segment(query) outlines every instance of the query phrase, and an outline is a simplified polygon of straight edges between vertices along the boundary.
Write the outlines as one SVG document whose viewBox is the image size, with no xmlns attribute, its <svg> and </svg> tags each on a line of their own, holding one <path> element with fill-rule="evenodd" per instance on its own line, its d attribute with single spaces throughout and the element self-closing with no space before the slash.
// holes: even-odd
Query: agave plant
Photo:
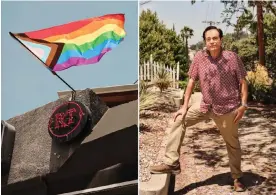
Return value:
<svg viewBox="0 0 276 195">
<path fill-rule="evenodd" d="M 161 93 L 165 90 L 168 89 L 172 81 L 170 80 L 169 75 L 163 67 L 162 69 L 160 69 L 157 73 L 157 77 L 154 83 L 156 87 L 158 87 L 159 88 Z"/>
<path fill-rule="evenodd" d="M 140 112 L 151 108 L 154 104 L 156 100 L 157 97 L 156 96 L 154 93 L 148 91 L 148 88 L 151 86 L 146 83 L 146 82 L 142 80 L 142 81 L 139 82 L 139 108 Z"/>
<path fill-rule="evenodd" d="M 142 94 L 147 92 L 147 89 L 151 86 L 147 84 L 148 83 L 143 80 L 140 80 L 139 83 L 139 94 Z"/>
<path fill-rule="evenodd" d="M 141 114 L 141 111 L 147 110 L 153 107 L 155 103 L 157 98 L 156 94 L 155 94 L 151 92 L 147 92 L 145 93 L 141 93 L 139 97 L 139 109 Z"/>
</svg>

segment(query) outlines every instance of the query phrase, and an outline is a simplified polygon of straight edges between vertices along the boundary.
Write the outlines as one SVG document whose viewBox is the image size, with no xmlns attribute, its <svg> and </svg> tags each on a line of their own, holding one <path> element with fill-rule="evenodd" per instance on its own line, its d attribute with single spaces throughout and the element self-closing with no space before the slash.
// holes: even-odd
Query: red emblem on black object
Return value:
<svg viewBox="0 0 276 195">
<path fill-rule="evenodd" d="M 88 114 L 88 112 L 86 108 L 82 103 L 75 101 L 70 101 L 68 102 L 63 104 L 57 107 L 49 119 L 48 130 L 49 133 L 52 138 L 59 141 L 60 142 L 66 142 L 70 141 L 80 134 L 84 128 L 87 122 Z"/>
</svg>

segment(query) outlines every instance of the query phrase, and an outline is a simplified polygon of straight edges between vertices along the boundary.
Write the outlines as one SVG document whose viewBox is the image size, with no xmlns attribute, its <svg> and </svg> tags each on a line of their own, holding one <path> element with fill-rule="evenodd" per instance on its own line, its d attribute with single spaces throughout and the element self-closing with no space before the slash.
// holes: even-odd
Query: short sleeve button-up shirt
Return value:
<svg viewBox="0 0 276 195">
<path fill-rule="evenodd" d="M 218 115 L 222 115 L 230 112 L 237 108 L 241 104 L 241 99 L 240 80 L 246 77 L 247 73 L 241 60 L 238 55 L 231 51 L 222 50 L 220 56 L 214 60 L 205 49 L 201 51 L 197 52 L 191 65 L 188 73 L 191 78 L 196 81 L 199 80 L 201 91 L 203 96 L 200 108 L 201 112 L 206 113 L 208 110 L 213 112 Z"/>
</svg>

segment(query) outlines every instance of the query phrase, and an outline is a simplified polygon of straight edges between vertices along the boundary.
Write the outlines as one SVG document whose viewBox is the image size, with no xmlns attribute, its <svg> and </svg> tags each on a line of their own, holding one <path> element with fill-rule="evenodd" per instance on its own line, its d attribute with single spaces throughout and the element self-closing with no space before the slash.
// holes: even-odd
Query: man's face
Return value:
<svg viewBox="0 0 276 195">
<path fill-rule="evenodd" d="M 205 34 L 205 40 L 206 46 L 209 51 L 215 51 L 220 50 L 222 42 L 222 41 L 219 36 L 219 32 L 215 29 L 212 29 L 208 31 Z"/>
</svg>

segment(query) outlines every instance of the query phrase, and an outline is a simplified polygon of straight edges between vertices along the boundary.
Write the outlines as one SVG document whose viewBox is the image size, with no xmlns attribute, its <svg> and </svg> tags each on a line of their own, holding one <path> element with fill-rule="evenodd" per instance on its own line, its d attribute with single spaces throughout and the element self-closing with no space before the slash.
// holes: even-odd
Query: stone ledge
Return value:
<svg viewBox="0 0 276 195">
<path fill-rule="evenodd" d="M 169 189 L 170 179 L 171 174 L 152 174 L 151 178 L 149 181 L 145 182 L 140 182 L 139 185 L 139 195 L 168 195 Z"/>
<path fill-rule="evenodd" d="M 171 102 L 177 107 L 178 110 L 181 106 L 182 104 L 183 106 L 184 99 L 184 95 L 185 91 L 181 89 L 176 91 L 175 91 L 171 98 Z"/>
</svg>

